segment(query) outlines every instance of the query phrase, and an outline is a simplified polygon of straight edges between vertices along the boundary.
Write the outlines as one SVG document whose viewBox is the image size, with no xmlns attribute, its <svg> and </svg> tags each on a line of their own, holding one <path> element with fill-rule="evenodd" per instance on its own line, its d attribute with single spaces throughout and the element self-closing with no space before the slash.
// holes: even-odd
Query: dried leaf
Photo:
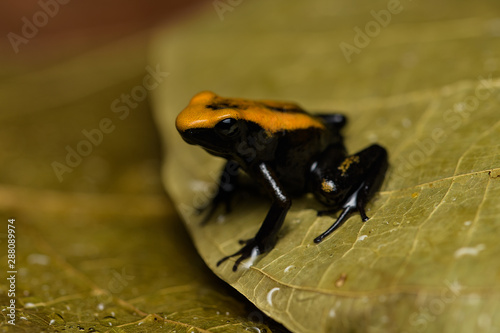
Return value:
<svg viewBox="0 0 500 333">
<path fill-rule="evenodd" d="M 490 13 L 495 2 L 485 0 L 478 6 L 447 1 L 432 6 L 422 3 L 399 3 L 403 8 L 362 47 L 348 59 L 340 48 L 342 42 L 355 45 L 355 29 L 375 20 L 372 12 L 388 11 L 386 2 L 351 5 L 323 0 L 296 2 L 256 0 L 244 3 L 225 13 L 223 22 L 215 12 L 175 30 L 158 34 L 154 49 L 156 58 L 172 71 L 171 84 L 155 94 L 156 115 L 168 154 L 163 168 L 164 183 L 182 215 L 200 254 L 211 269 L 267 314 L 295 332 L 359 331 L 364 332 L 448 332 L 497 331 L 500 327 L 500 271 L 498 237 L 500 226 L 500 177 L 500 119 L 497 106 L 500 98 L 498 23 Z M 350 118 L 345 133 L 348 150 L 353 153 L 377 141 L 389 150 L 391 166 L 382 189 L 368 206 L 369 221 L 363 224 L 359 216 L 354 216 L 322 243 L 315 245 L 312 240 L 328 227 L 335 217 L 316 217 L 316 210 L 321 206 L 308 196 L 295 200 L 274 249 L 261 257 L 249 268 L 231 272 L 232 262 L 215 267 L 219 259 L 240 249 L 238 240 L 253 237 L 269 208 L 269 201 L 254 194 L 242 193 L 235 199 L 233 213 L 216 217 L 202 228 L 193 209 L 207 203 L 212 194 L 223 161 L 183 142 L 175 131 L 174 119 L 194 94 L 203 90 L 211 90 L 223 96 L 295 101 L 310 111 L 341 110 Z"/>
</svg>

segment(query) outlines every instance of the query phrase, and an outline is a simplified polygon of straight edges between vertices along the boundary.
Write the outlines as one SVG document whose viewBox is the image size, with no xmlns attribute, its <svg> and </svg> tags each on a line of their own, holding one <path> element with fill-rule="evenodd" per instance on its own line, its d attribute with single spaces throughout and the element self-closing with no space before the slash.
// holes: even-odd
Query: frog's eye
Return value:
<svg viewBox="0 0 500 333">
<path fill-rule="evenodd" d="M 239 133 L 239 129 L 238 122 L 236 119 L 232 118 L 226 118 L 215 125 L 215 131 L 220 135 L 223 137 L 230 138 L 234 137 Z"/>
</svg>

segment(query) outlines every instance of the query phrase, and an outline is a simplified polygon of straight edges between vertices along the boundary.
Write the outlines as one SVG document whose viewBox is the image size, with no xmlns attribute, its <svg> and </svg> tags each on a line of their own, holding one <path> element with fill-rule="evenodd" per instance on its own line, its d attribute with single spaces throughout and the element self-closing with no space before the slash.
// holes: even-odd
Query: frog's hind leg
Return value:
<svg viewBox="0 0 500 333">
<path fill-rule="evenodd" d="M 359 203 L 358 197 L 361 187 L 353 193 L 342 207 L 343 209 L 340 215 L 337 219 L 327 230 L 313 240 L 315 243 L 319 243 L 334 231 L 346 221 L 350 217 L 353 212 L 359 211 L 363 221 L 369 220 L 364 211 L 364 206 L 361 206 Z M 337 211 L 337 209 L 333 210 L 318 211 L 318 216 L 328 215 Z"/>
<path fill-rule="evenodd" d="M 359 212 L 363 221 L 369 220 L 365 212 L 365 207 L 367 202 L 380 187 L 383 181 L 388 166 L 386 150 L 380 146 L 375 144 L 355 154 L 347 157 L 339 164 L 337 164 L 336 170 L 327 170 L 322 179 L 321 189 L 315 192 L 317 199 L 331 207 L 335 207 L 335 209 L 319 212 L 318 215 L 335 212 L 339 207 L 343 208 L 342 212 L 335 222 L 323 233 L 315 238 L 314 242 L 319 243 L 348 219 L 351 214 L 357 211 Z"/>
</svg>

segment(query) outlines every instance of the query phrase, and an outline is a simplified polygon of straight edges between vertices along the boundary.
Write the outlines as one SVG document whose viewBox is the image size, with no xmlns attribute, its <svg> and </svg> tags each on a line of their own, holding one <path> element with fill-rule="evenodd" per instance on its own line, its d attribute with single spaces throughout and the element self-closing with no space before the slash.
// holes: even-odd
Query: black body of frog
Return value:
<svg viewBox="0 0 500 333">
<path fill-rule="evenodd" d="M 314 239 L 317 244 L 344 222 L 352 212 L 358 211 L 363 221 L 369 220 L 365 212 L 366 203 L 380 187 L 388 166 L 386 150 L 376 143 L 353 155 L 347 154 L 340 131 L 347 121 L 342 114 L 309 114 L 297 105 L 292 103 L 262 100 L 258 101 L 236 98 L 224 98 L 210 92 L 201 92 L 191 99 L 189 104 L 176 118 L 176 128 L 187 143 L 201 146 L 210 154 L 226 158 L 227 162 L 220 177 L 218 193 L 212 200 L 204 220 L 208 220 L 218 206 L 224 202 L 229 211 L 230 200 L 237 187 L 239 169 L 243 169 L 252 179 L 256 180 L 272 200 L 271 206 L 260 228 L 254 237 L 246 241 L 240 250 L 221 259 L 217 265 L 232 257 L 238 257 L 233 266 L 234 272 L 242 261 L 254 255 L 268 252 L 275 246 L 278 233 L 292 204 L 292 197 L 310 192 L 329 209 L 318 214 L 333 213 L 341 209 L 341 214 L 328 230 Z"/>
</svg>

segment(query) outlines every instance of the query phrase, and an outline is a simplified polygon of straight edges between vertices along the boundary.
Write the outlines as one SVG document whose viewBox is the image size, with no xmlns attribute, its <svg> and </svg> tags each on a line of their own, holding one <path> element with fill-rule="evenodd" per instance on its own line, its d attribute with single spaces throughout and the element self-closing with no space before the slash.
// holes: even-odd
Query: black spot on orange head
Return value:
<svg viewBox="0 0 500 333">
<path fill-rule="evenodd" d="M 230 109 L 236 109 L 243 110 L 247 108 L 247 107 L 233 103 L 223 102 L 219 102 L 221 103 L 215 103 L 207 105 L 206 107 L 213 110 Z"/>
</svg>

